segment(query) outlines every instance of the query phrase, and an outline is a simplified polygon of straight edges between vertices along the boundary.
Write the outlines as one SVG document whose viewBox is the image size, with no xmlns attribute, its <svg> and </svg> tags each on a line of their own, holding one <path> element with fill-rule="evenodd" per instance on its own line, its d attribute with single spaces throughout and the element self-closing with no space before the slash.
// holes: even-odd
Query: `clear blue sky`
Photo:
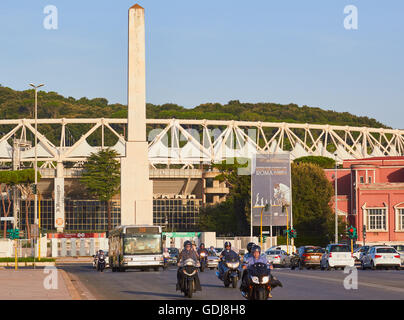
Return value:
<svg viewBox="0 0 404 320">
<path fill-rule="evenodd" d="M 229 101 L 294 103 L 373 117 L 392 127 L 403 128 L 404 86 L 404 0 L 381 1 L 377 0 L 253 0 L 249 1 L 229 0 L 144 0 L 138 2 L 146 9 L 147 65 L 147 101 L 156 104 L 170 102 L 189 107 L 208 102 L 225 103 Z M 20 90 L 27 89 L 30 82 L 44 82 L 47 90 L 78 98 L 85 96 L 89 98 L 104 97 L 111 102 L 126 103 L 127 31 L 127 10 L 136 1 L 84 0 L 0 0 L 0 84 Z M 359 17 L 359 30 L 346 31 L 343 25 L 345 5 L 357 5 Z M 58 8 L 59 30 L 47 30 L 43 27 L 44 7 L 51 4 Z"/>
</svg>

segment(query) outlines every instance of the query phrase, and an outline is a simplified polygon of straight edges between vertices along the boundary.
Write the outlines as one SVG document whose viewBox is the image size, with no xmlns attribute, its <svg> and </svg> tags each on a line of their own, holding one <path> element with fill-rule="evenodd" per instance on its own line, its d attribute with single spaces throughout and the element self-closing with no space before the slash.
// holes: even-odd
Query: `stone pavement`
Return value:
<svg viewBox="0 0 404 320">
<path fill-rule="evenodd" d="M 78 299 L 80 298 L 76 291 L 72 285 L 68 276 L 63 270 L 57 269 L 58 272 L 45 274 L 44 269 L 32 269 L 22 268 L 18 270 L 1 268 L 0 271 L 0 300 L 67 300 Z M 56 281 L 52 282 L 51 279 Z"/>
</svg>

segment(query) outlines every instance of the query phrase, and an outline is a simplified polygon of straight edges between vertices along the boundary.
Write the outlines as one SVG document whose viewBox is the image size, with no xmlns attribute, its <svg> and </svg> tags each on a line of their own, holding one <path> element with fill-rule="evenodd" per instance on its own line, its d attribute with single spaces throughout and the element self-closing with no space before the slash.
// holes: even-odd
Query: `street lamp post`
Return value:
<svg viewBox="0 0 404 320">
<path fill-rule="evenodd" d="M 338 200 L 337 183 L 337 178 L 338 180 L 337 171 L 337 153 L 333 154 L 335 155 L 335 243 L 338 243 Z"/>
<path fill-rule="evenodd" d="M 35 112 L 34 110 L 35 118 L 35 148 L 34 146 L 35 156 L 34 166 L 35 174 L 35 193 L 34 198 L 35 196 L 34 205 L 34 220 L 35 224 L 38 224 L 38 193 L 37 186 L 38 182 L 37 175 L 38 168 L 37 167 L 37 99 L 37 90 L 45 84 L 41 84 L 36 86 L 35 85 L 31 83 L 30 86 L 34 88 L 35 92 Z"/>
</svg>

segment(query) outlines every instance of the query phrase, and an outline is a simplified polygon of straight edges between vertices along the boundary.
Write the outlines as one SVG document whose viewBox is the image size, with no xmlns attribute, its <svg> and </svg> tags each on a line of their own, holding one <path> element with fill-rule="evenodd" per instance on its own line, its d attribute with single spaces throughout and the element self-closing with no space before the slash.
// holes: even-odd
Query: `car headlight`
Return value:
<svg viewBox="0 0 404 320">
<path fill-rule="evenodd" d="M 262 283 L 265 284 L 269 282 L 269 278 L 270 277 L 266 276 L 262 278 Z"/>
<path fill-rule="evenodd" d="M 257 284 L 261 283 L 259 281 L 259 278 L 255 276 L 251 277 L 252 282 Z"/>
</svg>

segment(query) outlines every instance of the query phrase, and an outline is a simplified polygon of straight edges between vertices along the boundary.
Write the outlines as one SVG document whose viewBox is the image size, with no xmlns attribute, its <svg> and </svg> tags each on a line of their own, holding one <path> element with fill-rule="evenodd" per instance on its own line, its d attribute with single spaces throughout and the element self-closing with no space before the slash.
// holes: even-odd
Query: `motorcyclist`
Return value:
<svg viewBox="0 0 404 320">
<path fill-rule="evenodd" d="M 170 257 L 170 254 L 168 248 L 164 248 L 163 254 L 164 264 L 165 268 L 168 264 L 168 261 Z"/>
<path fill-rule="evenodd" d="M 203 252 L 207 255 L 206 256 L 208 255 L 208 251 L 205 247 L 204 243 L 201 243 L 200 246 L 197 251 L 199 255 Z"/>
<path fill-rule="evenodd" d="M 226 241 L 224 245 L 225 248 L 219 256 L 220 260 L 218 267 L 221 280 L 224 272 L 225 261 L 235 257 L 238 257 L 238 254 L 234 251 L 231 248 L 231 242 Z"/>
<path fill-rule="evenodd" d="M 244 271 L 242 277 L 242 282 L 240 288 L 241 291 L 245 292 L 247 287 L 248 287 L 248 268 L 249 268 L 254 265 L 254 264 L 259 263 L 267 264 L 269 269 L 273 271 L 273 267 L 272 263 L 268 262 L 267 258 L 266 258 L 265 254 L 261 254 L 261 250 L 260 246 L 256 245 L 255 245 L 251 248 L 251 252 L 252 256 L 248 257 L 243 266 Z M 270 279 L 271 289 L 272 289 L 278 286 L 282 287 L 282 283 L 274 277 L 272 275 L 270 271 L 270 273 L 271 281 Z M 270 293 L 268 297 L 272 297 Z"/>
<path fill-rule="evenodd" d="M 251 249 L 252 251 L 253 246 L 255 246 L 255 243 L 253 242 L 251 242 L 247 244 L 247 253 L 244 255 L 243 260 L 245 263 L 248 259 L 248 258 L 252 256 Z"/>
<path fill-rule="evenodd" d="M 199 268 L 199 258 L 197 253 L 192 247 L 192 243 L 188 240 L 184 242 L 184 248 L 179 255 L 178 263 L 177 280 L 176 290 L 181 290 L 181 288 L 183 281 L 183 264 L 187 259 L 191 259 L 195 261 L 197 267 L 198 266 Z M 198 274 L 196 274 L 195 290 L 197 291 L 201 291 L 201 288 Z"/>
</svg>

